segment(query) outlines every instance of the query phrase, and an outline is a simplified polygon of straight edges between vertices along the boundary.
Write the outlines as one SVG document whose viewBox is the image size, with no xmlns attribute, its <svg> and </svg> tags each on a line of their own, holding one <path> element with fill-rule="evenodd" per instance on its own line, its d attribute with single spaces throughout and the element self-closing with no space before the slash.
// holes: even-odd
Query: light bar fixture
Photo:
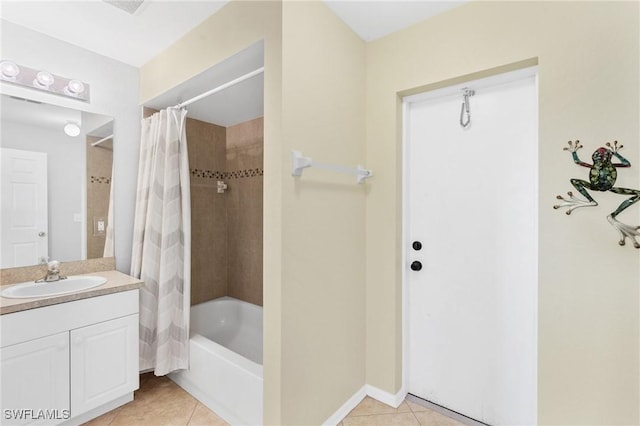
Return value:
<svg viewBox="0 0 640 426">
<path fill-rule="evenodd" d="M 7 60 L 0 61 L 0 81 L 2 81 L 24 87 L 31 88 L 62 96 L 79 100 L 86 102 L 90 102 L 90 88 L 89 84 L 77 80 L 55 75 L 45 70 L 38 70 L 23 66 Z"/>
</svg>

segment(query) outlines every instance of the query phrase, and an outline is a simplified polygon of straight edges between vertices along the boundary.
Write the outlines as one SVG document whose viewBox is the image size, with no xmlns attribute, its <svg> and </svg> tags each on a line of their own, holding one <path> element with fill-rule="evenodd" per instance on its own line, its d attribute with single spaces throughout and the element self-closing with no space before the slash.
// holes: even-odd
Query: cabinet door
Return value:
<svg viewBox="0 0 640 426">
<path fill-rule="evenodd" d="M 77 329 L 71 331 L 71 412 L 74 417 L 85 412 L 133 391 L 138 388 L 138 315 L 136 314 Z"/>
<path fill-rule="evenodd" d="M 56 424 L 69 417 L 69 332 L 64 332 L 57 334 L 5 347 L 0 349 L 1 365 L 1 424 L 6 425 L 39 424 Z"/>
</svg>

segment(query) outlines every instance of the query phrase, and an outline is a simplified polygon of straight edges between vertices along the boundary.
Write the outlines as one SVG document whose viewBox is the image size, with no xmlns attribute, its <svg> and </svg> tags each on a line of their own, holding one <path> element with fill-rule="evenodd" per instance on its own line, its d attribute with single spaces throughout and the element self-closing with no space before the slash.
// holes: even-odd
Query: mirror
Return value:
<svg viewBox="0 0 640 426">
<path fill-rule="evenodd" d="M 3 94 L 1 100 L 0 119 L 1 198 L 0 234 L 3 245 L 0 249 L 0 268 L 35 265 L 50 260 L 70 261 L 113 256 L 112 202 L 113 118 Z"/>
</svg>

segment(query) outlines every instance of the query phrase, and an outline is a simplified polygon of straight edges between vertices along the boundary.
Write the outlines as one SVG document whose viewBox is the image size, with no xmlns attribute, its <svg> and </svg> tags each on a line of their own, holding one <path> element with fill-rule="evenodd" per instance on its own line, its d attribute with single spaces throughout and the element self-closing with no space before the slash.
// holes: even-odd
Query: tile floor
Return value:
<svg viewBox="0 0 640 426">
<path fill-rule="evenodd" d="M 358 426 L 362 425 L 371 426 L 464 426 L 464 423 L 462 423 L 421 405 L 406 400 L 397 408 L 393 408 L 377 401 L 369 397 L 365 397 L 365 399 L 345 417 L 339 426 Z"/>
<path fill-rule="evenodd" d="M 166 377 L 157 377 L 150 373 L 140 375 L 140 389 L 133 394 L 135 400 L 84 424 L 90 426 L 199 426 L 223 426 L 228 424 L 218 416 Z M 367 397 L 345 417 L 339 426 L 356 426 L 360 425 L 379 426 L 463 426 L 463 424 L 430 409 L 406 400 L 397 408 L 390 407 L 371 398 Z"/>
</svg>

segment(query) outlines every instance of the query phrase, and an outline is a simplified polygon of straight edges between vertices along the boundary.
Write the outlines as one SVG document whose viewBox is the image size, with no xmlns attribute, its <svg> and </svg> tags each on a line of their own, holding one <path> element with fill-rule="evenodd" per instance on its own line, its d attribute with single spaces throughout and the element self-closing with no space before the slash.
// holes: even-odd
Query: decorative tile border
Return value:
<svg viewBox="0 0 640 426">
<path fill-rule="evenodd" d="M 190 172 L 191 176 L 196 177 L 211 179 L 222 179 L 226 178 L 225 175 L 226 172 L 216 171 L 197 169 L 190 169 Z"/>
<path fill-rule="evenodd" d="M 250 177 L 263 176 L 264 173 L 263 169 L 257 168 L 253 169 L 248 169 L 229 172 L 225 173 L 230 176 L 227 178 L 241 178 Z"/>
<path fill-rule="evenodd" d="M 90 183 L 109 184 L 111 183 L 111 178 L 107 177 L 91 176 L 90 177 Z"/>
<path fill-rule="evenodd" d="M 224 171 L 216 171 L 197 169 L 191 169 L 190 172 L 191 176 L 196 177 L 209 179 L 222 180 L 236 179 L 241 178 L 263 176 L 265 172 L 260 168 L 256 168 L 254 169 L 247 169 L 228 172 Z"/>
</svg>

